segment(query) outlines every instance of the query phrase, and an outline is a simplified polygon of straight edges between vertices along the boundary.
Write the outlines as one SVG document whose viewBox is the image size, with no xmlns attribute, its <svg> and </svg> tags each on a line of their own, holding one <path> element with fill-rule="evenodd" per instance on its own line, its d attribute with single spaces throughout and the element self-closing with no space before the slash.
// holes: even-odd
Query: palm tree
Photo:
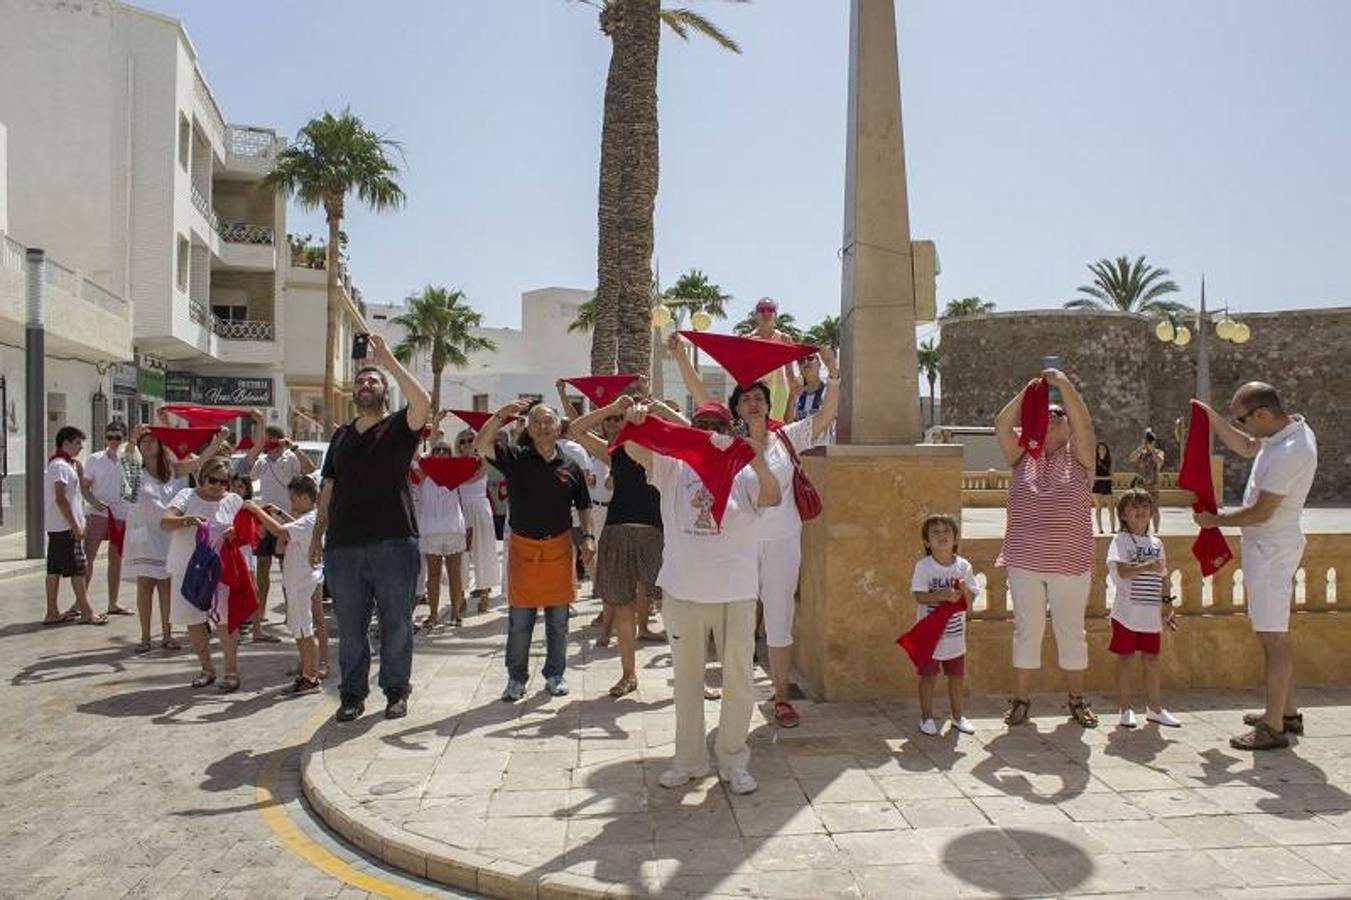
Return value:
<svg viewBox="0 0 1351 900">
<path fill-rule="evenodd" d="M 1092 285 L 1081 286 L 1077 289 L 1083 296 L 1067 301 L 1064 306 L 1071 309 L 1108 310 L 1155 314 L 1180 313 L 1189 309 L 1185 303 L 1160 299 L 1179 290 L 1177 284 L 1169 279 L 1169 270 L 1146 264 L 1144 255 L 1139 256 L 1132 262 L 1124 255 L 1112 260 L 1104 258 L 1087 266 L 1095 276 Z"/>
<path fill-rule="evenodd" d="M 935 386 L 939 375 L 940 361 L 939 350 L 931 337 L 920 344 L 917 353 L 919 370 L 923 372 L 928 382 L 930 403 L 929 418 L 929 426 L 932 427 L 935 423 Z"/>
<path fill-rule="evenodd" d="M 390 151 L 401 151 L 398 144 L 368 129 L 348 108 L 338 116 L 326 111 L 301 127 L 296 141 L 277 154 L 276 165 L 263 181 L 263 186 L 295 197 L 302 209 L 324 209 L 329 229 L 327 248 L 327 316 L 323 406 L 324 425 L 333 429 L 336 393 L 335 368 L 340 317 L 339 256 L 347 195 L 354 191 L 358 199 L 378 213 L 396 209 L 405 203 L 405 194 L 395 179 L 399 171 Z"/>
<path fill-rule="evenodd" d="M 841 342 L 840 323 L 840 316 L 828 316 L 820 322 L 807 330 L 804 336 L 805 341 L 812 344 L 829 347 L 831 350 L 838 351 Z"/>
<path fill-rule="evenodd" d="M 986 301 L 977 296 L 949 300 L 940 319 L 957 318 L 993 312 L 996 304 L 992 301 Z"/>
<path fill-rule="evenodd" d="M 804 340 L 803 331 L 796 324 L 794 317 L 789 313 L 779 313 L 776 318 L 776 328 L 787 335 L 794 341 L 799 342 Z M 733 326 L 734 334 L 748 336 L 755 333 L 758 322 L 757 313 L 753 310 Z"/>
<path fill-rule="evenodd" d="M 726 319 L 726 304 L 732 297 L 722 291 L 720 286 L 709 281 L 707 276 L 701 270 L 693 269 L 680 277 L 675 284 L 664 292 L 662 300 L 673 312 L 682 311 L 692 317 L 695 313 L 703 312 L 715 319 Z"/>
<path fill-rule="evenodd" d="M 598 201 L 598 273 L 591 361 L 592 373 L 649 372 L 652 354 L 650 329 L 654 209 L 659 180 L 657 80 L 661 25 L 688 41 L 692 32 L 705 35 L 732 52 L 741 52 L 736 43 L 702 15 L 686 8 L 662 9 L 659 0 L 574 0 L 598 8 L 600 31 L 612 41 L 612 51 L 605 89 Z"/>
<path fill-rule="evenodd" d="M 579 305 L 576 317 L 568 326 L 567 333 L 583 332 L 588 333 L 594 329 L 596 317 L 595 296 Z"/>
<path fill-rule="evenodd" d="M 472 334 L 472 329 L 481 326 L 482 316 L 466 304 L 463 291 L 428 285 L 418 294 L 411 295 L 405 300 L 407 312 L 391 319 L 391 323 L 404 329 L 404 337 L 392 350 L 393 355 L 406 365 L 415 357 L 428 354 L 432 374 L 431 409 L 433 416 L 440 412 L 441 374 L 448 364 L 460 369 L 468 366 L 468 353 L 497 349 L 492 341 Z"/>
</svg>

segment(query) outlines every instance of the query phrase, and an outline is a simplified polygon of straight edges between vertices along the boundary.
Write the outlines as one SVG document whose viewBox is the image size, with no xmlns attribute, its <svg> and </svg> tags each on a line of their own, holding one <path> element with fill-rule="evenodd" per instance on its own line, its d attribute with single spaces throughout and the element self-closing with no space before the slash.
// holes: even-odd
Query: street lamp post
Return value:
<svg viewBox="0 0 1351 900">
<path fill-rule="evenodd" d="M 1251 330 L 1247 324 L 1233 319 L 1226 308 L 1214 318 L 1208 313 L 1204 274 L 1201 280 L 1200 305 L 1193 324 L 1197 346 L 1197 365 L 1194 397 L 1211 405 L 1210 338 L 1208 330 L 1212 323 L 1216 338 L 1239 345 L 1245 344 L 1251 339 Z M 1180 323 L 1170 314 L 1166 314 L 1155 326 L 1155 335 L 1160 341 L 1185 348 L 1192 341 L 1193 331 L 1186 324 Z"/>
</svg>

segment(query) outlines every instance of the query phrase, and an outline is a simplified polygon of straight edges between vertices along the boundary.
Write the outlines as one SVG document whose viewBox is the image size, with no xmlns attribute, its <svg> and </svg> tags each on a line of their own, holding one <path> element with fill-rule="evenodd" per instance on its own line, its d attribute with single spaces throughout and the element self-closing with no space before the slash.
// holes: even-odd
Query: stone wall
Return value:
<svg viewBox="0 0 1351 900">
<path fill-rule="evenodd" d="M 1093 412 L 1099 436 L 1111 446 L 1117 471 L 1128 470 L 1126 456 L 1138 445 L 1145 427 L 1154 428 L 1167 457 L 1166 468 L 1176 470 L 1181 452 L 1174 434 L 1174 420 L 1186 416 L 1195 385 L 1196 341 L 1184 349 L 1156 340 L 1153 319 L 1128 313 L 1046 310 L 998 313 L 944 322 L 940 341 L 943 421 L 957 425 L 992 425 L 999 410 L 1024 383 L 1038 373 L 1044 356 L 1059 355 Z M 1319 438 L 1320 467 L 1309 499 L 1323 503 L 1351 502 L 1351 420 L 1341 407 L 1351 395 L 1351 369 L 1344 360 L 1351 341 L 1351 307 L 1243 315 L 1253 334 L 1250 342 L 1239 346 L 1210 337 L 1212 394 L 1217 407 L 1225 405 L 1238 384 L 1252 380 L 1268 381 L 1279 389 L 1287 408 L 1305 415 Z M 1247 476 L 1248 462 L 1226 452 L 1225 484 L 1228 503 L 1237 502 Z"/>
</svg>

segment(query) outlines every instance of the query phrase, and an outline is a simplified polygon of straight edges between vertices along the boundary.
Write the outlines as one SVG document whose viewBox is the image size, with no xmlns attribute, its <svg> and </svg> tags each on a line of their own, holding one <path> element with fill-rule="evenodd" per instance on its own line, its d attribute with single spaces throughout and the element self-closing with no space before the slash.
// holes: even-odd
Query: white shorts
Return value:
<svg viewBox="0 0 1351 900">
<path fill-rule="evenodd" d="M 801 537 L 796 535 L 790 537 L 760 540 L 758 551 L 759 597 L 762 602 L 767 646 L 774 648 L 788 647 L 793 645 L 793 627 L 801 557 Z"/>
<path fill-rule="evenodd" d="M 1241 540 L 1241 565 L 1247 614 L 1255 632 L 1288 633 L 1292 605 L 1295 574 L 1301 563 L 1305 544 L 1302 536 L 1298 543 L 1245 539 Z"/>
<path fill-rule="evenodd" d="M 310 586 L 304 585 L 294 587 L 283 585 L 286 602 L 286 625 L 294 638 L 311 637 L 315 635 L 315 628 L 312 607 L 312 598 L 315 590 L 319 590 L 319 585 Z"/>
<path fill-rule="evenodd" d="M 465 532 L 451 532 L 453 533 L 425 534 L 419 536 L 419 549 L 422 554 L 433 556 L 447 556 L 463 552 L 466 548 L 467 541 Z"/>
</svg>

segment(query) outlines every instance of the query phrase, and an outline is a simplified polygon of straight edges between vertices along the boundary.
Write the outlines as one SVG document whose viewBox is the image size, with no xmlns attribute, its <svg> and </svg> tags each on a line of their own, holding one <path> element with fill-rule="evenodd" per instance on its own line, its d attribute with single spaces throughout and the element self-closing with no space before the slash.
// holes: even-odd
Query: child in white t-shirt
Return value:
<svg viewBox="0 0 1351 900">
<path fill-rule="evenodd" d="M 979 593 L 973 569 L 968 561 L 957 555 L 959 525 L 954 517 L 943 514 L 926 516 L 921 531 L 927 554 L 916 563 L 912 580 L 912 592 L 917 605 L 916 621 L 928 617 L 939 604 L 965 598 L 969 607 Z M 974 733 L 974 726 L 963 714 L 963 699 L 966 614 L 959 611 L 949 620 L 931 660 L 919 673 L 920 732 L 926 735 L 937 735 L 939 730 L 933 712 L 935 682 L 940 670 L 947 676 L 952 723 L 955 729 L 965 734 Z"/>
<path fill-rule="evenodd" d="M 1142 659 L 1148 721 L 1172 728 L 1182 724 L 1162 706 L 1158 662 L 1163 626 L 1176 627 L 1168 589 L 1169 577 L 1163 545 L 1159 538 L 1148 533 L 1154 512 L 1154 503 L 1150 493 L 1141 489 L 1131 489 L 1118 500 L 1117 513 L 1121 529 L 1108 546 L 1107 562 L 1115 593 L 1111 609 L 1112 635 L 1109 651 L 1117 655 L 1116 677 L 1119 701 L 1120 727 L 1133 728 L 1137 725 L 1131 697 L 1131 660 L 1138 652 Z"/>
<path fill-rule="evenodd" d="M 318 488 L 309 476 L 297 476 L 288 486 L 292 514 L 288 515 L 273 507 L 262 508 L 250 502 L 247 508 L 256 515 L 265 529 L 277 539 L 279 549 L 285 546 L 282 568 L 283 589 L 286 600 L 286 624 L 296 640 L 300 658 L 300 673 L 287 693 L 302 694 L 317 692 L 320 688 L 320 657 L 327 657 L 326 638 L 321 646 L 316 623 L 322 621 L 321 588 L 323 580 L 322 566 L 311 566 L 310 553 L 317 513 Z"/>
</svg>

